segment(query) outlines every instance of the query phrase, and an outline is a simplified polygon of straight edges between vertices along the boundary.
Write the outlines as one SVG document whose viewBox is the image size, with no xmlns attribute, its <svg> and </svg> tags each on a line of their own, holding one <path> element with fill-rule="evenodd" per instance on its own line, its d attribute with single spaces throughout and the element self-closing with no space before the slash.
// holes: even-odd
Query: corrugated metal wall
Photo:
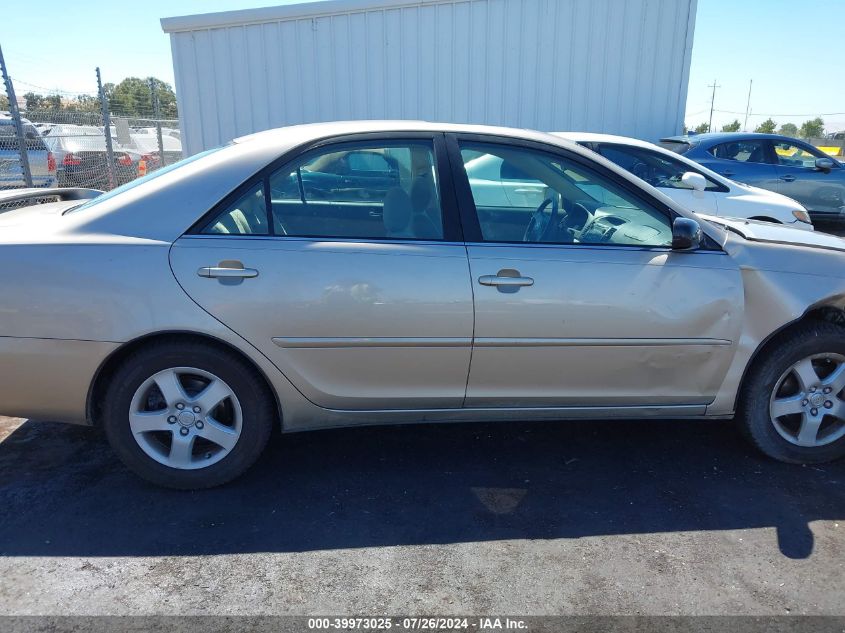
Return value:
<svg viewBox="0 0 845 633">
<path fill-rule="evenodd" d="M 163 19 L 164 30 L 170 32 L 184 146 L 188 155 L 244 134 L 278 126 L 326 120 L 391 118 L 496 124 L 550 131 L 563 130 L 617 133 L 650 140 L 680 131 L 683 121 L 695 15 L 695 0 L 374 0 L 334 0 L 329 2 Z"/>
</svg>

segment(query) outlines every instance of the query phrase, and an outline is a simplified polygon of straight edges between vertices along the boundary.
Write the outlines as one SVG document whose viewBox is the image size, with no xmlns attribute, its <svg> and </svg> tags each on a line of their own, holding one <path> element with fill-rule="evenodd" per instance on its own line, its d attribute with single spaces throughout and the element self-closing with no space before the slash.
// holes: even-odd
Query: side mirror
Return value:
<svg viewBox="0 0 845 633">
<path fill-rule="evenodd" d="M 826 173 L 830 171 L 834 168 L 834 163 L 832 159 L 824 157 L 820 157 L 815 159 L 815 168 Z"/>
<path fill-rule="evenodd" d="M 688 187 L 697 192 L 702 192 L 706 189 L 707 181 L 705 177 L 695 172 L 685 172 L 681 178 L 681 182 Z"/>
<path fill-rule="evenodd" d="M 696 220 L 679 216 L 673 221 L 672 232 L 672 250 L 692 250 L 696 248 L 700 245 L 702 238 L 701 228 L 699 224 Z"/>
</svg>

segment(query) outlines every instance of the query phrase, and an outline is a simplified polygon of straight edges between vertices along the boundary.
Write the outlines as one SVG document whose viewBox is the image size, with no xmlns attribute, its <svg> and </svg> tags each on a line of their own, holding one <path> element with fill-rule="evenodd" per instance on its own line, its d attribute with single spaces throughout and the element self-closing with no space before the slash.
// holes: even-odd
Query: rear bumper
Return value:
<svg viewBox="0 0 845 633">
<path fill-rule="evenodd" d="M 86 405 L 90 386 L 97 371 L 108 355 L 118 347 L 119 343 L 53 339 L 0 337 L 0 415 L 87 424 Z"/>
</svg>

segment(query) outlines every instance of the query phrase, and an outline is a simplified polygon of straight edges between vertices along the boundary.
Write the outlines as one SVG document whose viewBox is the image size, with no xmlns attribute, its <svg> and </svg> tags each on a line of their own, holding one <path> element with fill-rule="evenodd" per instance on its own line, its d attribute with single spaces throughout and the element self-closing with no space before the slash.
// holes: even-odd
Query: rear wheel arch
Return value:
<svg viewBox="0 0 845 633">
<path fill-rule="evenodd" d="M 277 419 L 274 421 L 280 428 L 283 420 L 281 404 L 277 393 L 263 370 L 250 358 L 235 346 L 210 335 L 184 331 L 167 331 L 148 334 L 126 342 L 108 356 L 99 367 L 89 389 L 86 406 L 87 418 L 93 426 L 102 427 L 102 407 L 105 395 L 115 372 L 133 353 L 150 344 L 169 344 L 174 346 L 185 343 L 201 343 L 234 354 L 253 369 L 261 379 L 263 388 L 270 394 L 275 404 Z"/>
</svg>

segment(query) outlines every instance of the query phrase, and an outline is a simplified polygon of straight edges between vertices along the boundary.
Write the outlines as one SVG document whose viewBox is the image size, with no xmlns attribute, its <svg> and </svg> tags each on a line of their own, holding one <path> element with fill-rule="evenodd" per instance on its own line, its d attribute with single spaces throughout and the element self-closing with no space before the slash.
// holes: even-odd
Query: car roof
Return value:
<svg viewBox="0 0 845 633">
<path fill-rule="evenodd" d="M 635 138 L 609 134 L 581 132 L 550 132 L 551 135 L 578 143 L 582 142 L 613 143 L 642 147 L 652 149 L 661 149 L 652 143 Z"/>
<path fill-rule="evenodd" d="M 753 140 L 767 139 L 772 140 L 800 140 L 776 134 L 771 134 L 747 132 L 713 132 L 711 133 L 705 133 L 689 135 L 683 135 L 664 137 L 659 140 L 665 142 L 683 142 L 691 144 L 697 144 L 703 142 L 709 142 Z"/>
<path fill-rule="evenodd" d="M 574 147 L 579 151 L 584 150 L 572 142 L 549 134 L 532 130 L 493 126 L 406 120 L 367 120 L 363 121 L 343 121 L 303 124 L 259 132 L 234 139 L 233 143 L 262 143 L 277 146 L 281 145 L 290 147 L 319 140 L 323 138 L 371 132 L 435 132 L 491 135 L 523 139 Z"/>
</svg>

